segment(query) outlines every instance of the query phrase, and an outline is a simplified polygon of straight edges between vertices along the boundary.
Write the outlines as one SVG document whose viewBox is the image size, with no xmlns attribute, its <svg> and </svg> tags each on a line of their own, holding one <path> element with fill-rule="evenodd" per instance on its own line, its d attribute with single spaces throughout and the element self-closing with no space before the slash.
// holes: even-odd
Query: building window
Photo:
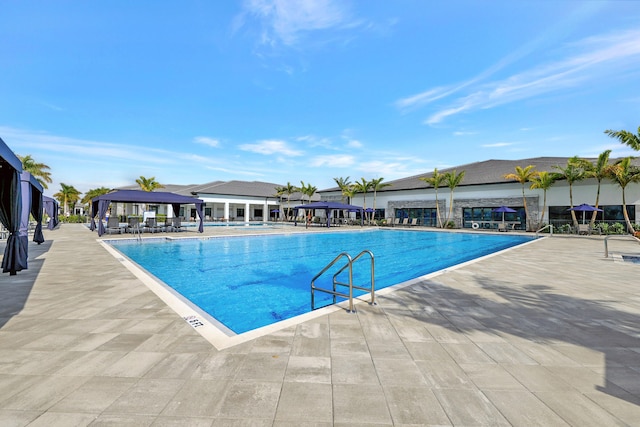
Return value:
<svg viewBox="0 0 640 427">
<path fill-rule="evenodd" d="M 596 218 L 596 222 L 604 222 L 608 223 L 625 222 L 622 207 L 622 205 L 604 205 L 599 207 L 604 212 L 597 212 Z M 571 224 L 572 220 L 570 206 L 549 206 L 549 221 L 556 226 L 567 224 Z M 627 205 L 627 212 L 632 223 L 635 222 L 635 205 Z M 584 212 L 584 222 L 590 222 L 592 217 L 592 212 Z M 583 212 L 576 212 L 576 218 L 579 223 L 583 221 Z"/>
<path fill-rule="evenodd" d="M 503 221 L 502 213 L 493 211 L 497 207 L 475 207 L 471 208 L 462 208 L 463 218 L 463 228 L 473 228 L 473 224 L 477 223 L 479 228 L 483 228 L 488 229 L 497 228 L 499 223 Z M 525 212 L 523 207 L 511 207 L 517 212 L 513 213 L 504 213 L 504 221 L 509 224 L 513 225 L 515 229 L 523 229 L 526 217 Z"/>
<path fill-rule="evenodd" d="M 437 226 L 436 208 L 400 208 L 395 210 L 395 217 L 399 219 L 402 224 L 404 219 L 408 219 L 410 223 L 413 219 L 417 219 L 418 225 L 431 226 Z M 444 221 L 444 219 L 441 211 L 441 220 Z"/>
</svg>

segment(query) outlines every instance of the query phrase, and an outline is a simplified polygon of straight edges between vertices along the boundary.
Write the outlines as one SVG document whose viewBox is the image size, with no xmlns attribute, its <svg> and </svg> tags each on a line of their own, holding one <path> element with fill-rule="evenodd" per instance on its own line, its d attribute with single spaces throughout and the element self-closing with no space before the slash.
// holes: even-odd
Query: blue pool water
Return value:
<svg viewBox="0 0 640 427">
<path fill-rule="evenodd" d="M 376 289 L 380 289 L 529 241 L 531 237 L 523 236 L 462 233 L 372 230 L 367 231 L 230 237 L 203 239 L 155 239 L 142 243 L 130 240 L 108 242 L 125 255 L 233 331 L 238 334 L 305 313 L 310 311 L 310 280 L 342 251 L 355 256 L 363 250 L 371 250 L 375 257 Z M 370 284 L 370 258 L 365 257 L 354 264 L 354 284 Z M 331 286 L 331 278 L 337 269 L 329 271 L 318 284 L 327 288 Z M 316 307 L 328 304 L 331 300 L 323 293 L 316 293 Z"/>
</svg>

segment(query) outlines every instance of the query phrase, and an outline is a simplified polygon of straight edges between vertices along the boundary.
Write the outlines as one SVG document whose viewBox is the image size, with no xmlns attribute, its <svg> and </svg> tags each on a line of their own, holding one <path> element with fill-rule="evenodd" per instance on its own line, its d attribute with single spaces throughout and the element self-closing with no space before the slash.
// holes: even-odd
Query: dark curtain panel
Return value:
<svg viewBox="0 0 640 427">
<path fill-rule="evenodd" d="M 203 210 L 203 204 L 201 201 L 200 203 L 196 202 L 195 204 L 197 213 L 200 219 L 198 231 L 201 233 L 203 232 L 203 223 L 204 219 Z"/>
<path fill-rule="evenodd" d="M 98 212 L 99 203 L 100 202 L 94 199 L 91 204 L 91 219 L 90 228 L 91 232 L 96 230 L 96 225 L 95 218 Z"/>
<path fill-rule="evenodd" d="M 47 228 L 52 231 L 57 225 L 58 223 L 58 206 L 57 202 L 53 199 L 45 196 L 43 196 L 43 202 L 45 211 L 49 217 L 49 220 Z"/>
<path fill-rule="evenodd" d="M 43 197 L 42 192 L 32 186 L 31 193 L 31 214 L 34 218 L 36 222 L 36 228 L 35 226 L 33 241 L 39 244 L 43 243 L 45 241 L 42 230 L 43 204 Z"/>
<path fill-rule="evenodd" d="M 106 213 L 111 202 L 108 200 L 100 200 L 98 206 L 98 222 L 97 224 L 98 236 L 102 236 L 104 234 L 105 230 L 103 220 L 106 216 Z"/>
<path fill-rule="evenodd" d="M 4 163 L 0 169 L 0 220 L 10 233 L 7 242 L 2 263 L 2 269 L 3 273 L 8 272 L 14 276 L 17 272 L 27 268 L 27 238 L 21 239 L 19 235 L 22 207 L 20 173 L 16 170 Z"/>
</svg>

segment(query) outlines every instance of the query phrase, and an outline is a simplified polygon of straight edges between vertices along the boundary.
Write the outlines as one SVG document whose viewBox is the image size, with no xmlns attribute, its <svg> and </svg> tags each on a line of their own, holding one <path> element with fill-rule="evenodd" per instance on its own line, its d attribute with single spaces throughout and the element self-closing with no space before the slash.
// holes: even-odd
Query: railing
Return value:
<svg viewBox="0 0 640 427">
<path fill-rule="evenodd" d="M 137 235 L 136 240 L 142 242 L 141 230 L 140 229 L 138 221 L 131 226 L 132 232 L 132 234 Z"/>
<path fill-rule="evenodd" d="M 604 237 L 604 255 L 607 259 L 609 255 L 608 250 L 608 239 L 613 238 L 630 238 L 640 243 L 634 236 L 630 235 L 609 235 Z"/>
<path fill-rule="evenodd" d="M 353 289 L 369 291 L 371 296 L 370 304 L 375 304 L 375 265 L 374 256 L 372 252 L 368 250 L 364 250 L 353 259 L 347 252 L 341 253 L 337 256 L 314 277 L 311 281 L 311 309 L 315 311 L 315 291 L 327 293 L 333 296 L 333 304 L 337 303 L 337 297 L 347 298 L 349 302 L 349 312 L 354 312 L 353 305 Z M 371 282 L 370 287 L 357 286 L 353 284 L 353 263 L 366 254 L 369 255 L 371 260 Z M 315 286 L 315 281 L 319 278 L 340 260 L 344 258 L 348 259 L 346 264 L 341 267 L 333 276 L 332 282 L 333 286 L 332 290 Z M 338 276 L 348 268 L 348 283 L 338 282 Z M 338 286 L 348 287 L 348 293 L 338 292 Z"/>
<path fill-rule="evenodd" d="M 553 224 L 549 224 L 545 226 L 536 231 L 536 239 L 538 236 L 539 232 L 540 232 L 548 228 L 549 228 L 551 237 L 553 234 L 553 228 L 554 228 Z"/>
</svg>

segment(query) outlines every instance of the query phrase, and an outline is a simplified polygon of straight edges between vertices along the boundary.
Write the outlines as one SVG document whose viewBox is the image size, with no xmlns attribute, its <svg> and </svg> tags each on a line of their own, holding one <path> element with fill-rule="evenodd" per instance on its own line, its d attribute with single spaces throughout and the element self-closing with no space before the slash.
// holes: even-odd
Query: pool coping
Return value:
<svg viewBox="0 0 640 427">
<path fill-rule="evenodd" d="M 95 239 L 99 244 L 147 287 L 206 340 L 218 350 L 226 349 L 316 318 L 341 310 L 348 310 L 348 300 L 333 305 L 327 306 L 287 319 L 251 330 L 240 334 L 236 334 L 220 322 L 132 260 L 109 243 L 112 240 L 121 242 L 125 240 L 137 241 L 136 237 L 125 239 Z M 383 288 L 375 291 L 375 296 L 385 295 L 446 273 L 514 249 L 526 245 L 548 238 L 549 236 L 535 238 L 502 250 L 432 272 L 428 274 Z M 146 241 L 155 240 L 184 240 L 188 239 L 207 240 L 219 238 L 265 236 L 265 234 L 240 234 L 238 235 L 208 236 L 194 236 L 176 237 L 170 236 L 141 238 Z M 354 307 L 360 304 L 367 303 L 365 295 L 354 297 Z"/>
</svg>

